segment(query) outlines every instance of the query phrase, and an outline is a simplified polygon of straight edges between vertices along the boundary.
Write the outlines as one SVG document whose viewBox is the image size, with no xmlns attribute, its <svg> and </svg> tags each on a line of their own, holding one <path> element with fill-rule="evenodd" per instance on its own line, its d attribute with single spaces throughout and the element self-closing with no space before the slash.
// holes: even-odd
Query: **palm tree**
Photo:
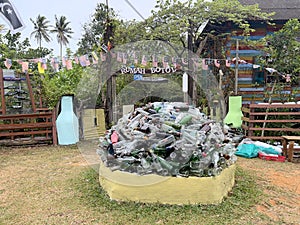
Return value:
<svg viewBox="0 0 300 225">
<path fill-rule="evenodd" d="M 61 16 L 59 19 L 55 14 L 55 25 L 53 29 L 52 28 L 51 33 L 57 33 L 57 40 L 60 45 L 60 57 L 62 60 L 62 45 L 66 45 L 65 46 L 69 43 L 69 40 L 68 39 L 72 37 L 71 34 L 74 33 L 70 27 L 68 27 L 70 23 L 66 21 L 66 17 L 65 16 Z"/>
<path fill-rule="evenodd" d="M 34 26 L 34 30 L 31 34 L 30 37 L 34 36 L 34 39 L 36 39 L 39 46 L 41 49 L 41 43 L 43 39 L 47 42 L 50 42 L 51 38 L 48 33 L 49 31 L 49 27 L 48 23 L 51 21 L 47 20 L 45 16 L 38 15 L 35 22 L 31 17 L 30 19 Z"/>
</svg>

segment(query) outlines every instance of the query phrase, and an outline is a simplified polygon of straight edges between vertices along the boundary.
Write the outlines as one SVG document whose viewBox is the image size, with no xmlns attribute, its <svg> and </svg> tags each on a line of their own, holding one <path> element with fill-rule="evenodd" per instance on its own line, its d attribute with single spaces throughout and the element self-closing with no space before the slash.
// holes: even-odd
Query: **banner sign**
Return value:
<svg viewBox="0 0 300 225">
<path fill-rule="evenodd" d="M 177 69 L 173 67 L 168 67 L 164 68 L 158 67 L 154 67 L 150 68 L 150 70 L 143 68 L 126 67 L 122 67 L 120 71 L 121 71 L 122 74 L 144 74 L 148 73 L 155 74 L 159 73 L 160 74 L 168 74 L 173 73 L 177 71 Z"/>
</svg>

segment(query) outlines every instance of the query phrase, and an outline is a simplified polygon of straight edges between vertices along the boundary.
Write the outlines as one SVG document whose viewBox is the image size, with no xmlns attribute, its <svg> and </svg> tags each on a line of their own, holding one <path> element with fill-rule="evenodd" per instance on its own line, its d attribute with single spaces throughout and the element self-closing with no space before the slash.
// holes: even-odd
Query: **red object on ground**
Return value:
<svg viewBox="0 0 300 225">
<path fill-rule="evenodd" d="M 261 152 L 259 152 L 258 155 L 259 158 L 264 160 L 273 161 L 285 162 L 286 157 L 284 156 L 279 156 L 281 155 L 275 156 L 276 155 L 271 155 Z"/>
<path fill-rule="evenodd" d="M 110 138 L 111 138 L 112 145 L 113 144 L 118 142 L 118 135 L 116 131 L 112 131 L 114 132 L 112 133 Z"/>
</svg>

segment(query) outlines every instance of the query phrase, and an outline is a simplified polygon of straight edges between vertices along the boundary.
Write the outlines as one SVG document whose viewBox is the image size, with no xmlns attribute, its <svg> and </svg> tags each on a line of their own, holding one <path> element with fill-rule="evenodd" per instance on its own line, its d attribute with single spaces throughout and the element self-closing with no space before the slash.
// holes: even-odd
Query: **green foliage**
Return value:
<svg viewBox="0 0 300 225">
<path fill-rule="evenodd" d="M 44 96 L 48 105 L 48 107 L 52 108 L 55 107 L 61 96 L 66 95 L 74 95 L 76 91 L 78 85 L 83 73 L 83 69 L 81 66 L 77 65 L 71 70 L 62 70 L 59 72 L 54 74 L 50 74 L 46 73 L 44 77 L 44 79 L 42 79 Z"/>
<path fill-rule="evenodd" d="M 72 70 L 68 70 L 64 69 L 57 73 L 51 74 L 47 73 L 42 79 L 43 93 L 48 106 L 48 107 L 52 108 L 56 106 L 62 95 L 75 95 L 77 101 L 81 103 L 78 108 L 90 106 L 94 108 L 100 91 L 101 85 L 100 78 L 98 74 L 98 70 L 93 67 L 83 67 L 79 65 L 74 65 Z"/>
<path fill-rule="evenodd" d="M 157 10 L 153 11 L 153 15 L 147 20 L 147 28 L 151 33 L 152 39 L 164 40 L 176 44 L 181 44 L 185 47 L 187 47 L 187 33 L 190 32 L 192 39 L 192 49 L 195 53 L 198 50 L 200 43 L 206 36 L 202 34 L 203 28 L 200 26 L 208 20 L 210 24 L 210 34 L 216 34 L 220 32 L 223 33 L 222 29 L 219 25 L 226 21 L 231 21 L 244 31 L 246 34 L 253 30 L 248 23 L 248 19 L 254 18 L 264 20 L 268 19 L 271 14 L 261 12 L 257 5 L 244 6 L 237 0 L 217 0 L 211 1 L 199 0 L 195 1 L 191 0 L 182 1 L 174 0 L 158 0 L 156 6 Z"/>
<path fill-rule="evenodd" d="M 3 60 L 0 61 L 0 64 L 1 68 L 5 68 L 4 64 L 5 58 L 12 59 L 12 69 L 16 69 L 15 70 L 20 72 L 21 69 L 19 64 L 18 63 L 15 59 L 32 59 L 41 57 L 45 57 L 50 54 L 52 53 L 52 49 L 50 50 L 47 48 L 39 48 L 35 49 L 31 48 L 28 37 L 24 39 L 26 40 L 21 40 L 21 33 L 11 34 L 9 30 L 5 35 L 0 34 L 0 50 L 2 57 Z"/>
<path fill-rule="evenodd" d="M 281 73 L 295 75 L 299 74 L 300 70 L 300 43 L 297 39 L 300 35 L 300 22 L 296 19 L 291 19 L 284 25 L 282 29 L 275 33 L 267 36 L 262 40 L 262 44 L 267 43 L 263 50 L 266 52 L 267 60 L 263 60 L 262 62 L 264 66 L 273 68 Z"/>
<path fill-rule="evenodd" d="M 102 87 L 102 83 L 101 78 L 99 75 L 99 71 L 98 70 L 99 68 L 88 67 L 82 70 L 82 75 L 80 81 L 79 81 L 75 90 L 76 97 L 81 104 L 81 107 L 90 107 L 94 108 L 97 104 L 98 96 Z"/>
<path fill-rule="evenodd" d="M 51 39 L 48 33 L 49 31 L 49 25 L 48 25 L 50 21 L 45 18 L 47 17 L 39 15 L 38 15 L 35 22 L 33 19 L 30 19 L 34 26 L 34 30 L 31 34 L 31 38 L 33 35 L 39 45 L 40 49 L 43 38 L 46 42 L 50 42 Z"/>
<path fill-rule="evenodd" d="M 138 41 L 147 40 L 150 38 L 150 34 L 147 31 L 145 26 L 145 22 L 140 22 L 133 20 L 129 21 L 120 21 L 120 22 L 116 28 L 114 34 L 114 43 L 115 45 L 119 45 Z"/>
<path fill-rule="evenodd" d="M 110 39 L 114 36 L 115 30 L 121 22 L 116 18 L 116 14 L 112 8 L 107 9 L 106 4 L 98 3 L 94 13 L 92 16 L 90 21 L 84 24 L 83 29 L 83 34 L 78 44 L 78 48 L 77 53 L 80 54 L 85 54 L 88 52 L 94 51 L 98 49 L 100 52 L 101 45 L 103 44 L 107 45 L 108 44 L 106 40 Z M 107 37 L 107 28 L 109 25 L 112 29 L 111 32 L 110 37 Z"/>
<path fill-rule="evenodd" d="M 57 40 L 60 45 L 60 56 L 62 59 L 62 47 L 63 45 L 67 45 L 69 43 L 69 39 L 73 36 L 70 34 L 74 33 L 72 30 L 71 26 L 70 28 L 70 23 L 65 16 L 62 16 L 58 18 L 56 14 L 55 16 L 55 25 L 52 30 L 49 31 L 52 33 L 56 33 Z"/>
</svg>

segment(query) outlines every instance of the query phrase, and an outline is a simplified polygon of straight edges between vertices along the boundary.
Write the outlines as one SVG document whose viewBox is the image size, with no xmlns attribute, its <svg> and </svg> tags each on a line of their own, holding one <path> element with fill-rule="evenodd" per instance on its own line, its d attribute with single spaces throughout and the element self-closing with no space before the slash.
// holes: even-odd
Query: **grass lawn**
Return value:
<svg viewBox="0 0 300 225">
<path fill-rule="evenodd" d="M 123 203 L 111 201 L 99 184 L 97 170 L 90 167 L 77 146 L 60 147 L 44 146 L 45 147 L 11 148 L 0 148 L 0 224 L 114 224 L 231 224 L 296 224 L 300 223 L 299 206 L 299 195 L 298 190 L 288 190 L 281 185 L 275 183 L 256 169 L 260 167 L 265 168 L 272 168 L 275 172 L 279 170 L 286 172 L 294 170 L 299 179 L 300 164 L 269 162 L 256 159 L 249 164 L 247 160 L 239 158 L 236 176 L 236 184 L 233 190 L 221 205 L 178 206 L 154 204 L 145 204 L 129 202 Z"/>
</svg>

